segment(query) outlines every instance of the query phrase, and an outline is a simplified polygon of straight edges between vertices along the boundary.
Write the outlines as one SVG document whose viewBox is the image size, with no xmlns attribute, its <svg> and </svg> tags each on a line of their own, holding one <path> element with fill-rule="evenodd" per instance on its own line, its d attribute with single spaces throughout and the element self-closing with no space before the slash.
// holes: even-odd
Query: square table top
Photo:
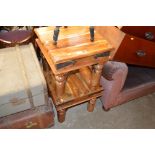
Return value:
<svg viewBox="0 0 155 155">
<path fill-rule="evenodd" d="M 34 30 L 36 34 L 39 39 L 39 43 L 43 48 L 45 50 L 41 50 L 47 59 L 47 57 L 49 58 L 48 62 L 50 61 L 55 65 L 61 63 L 63 63 L 67 61 L 80 59 L 83 58 L 92 56 L 96 54 L 100 54 L 107 51 L 111 51 L 113 48 L 110 43 L 106 40 L 98 33 L 94 30 L 94 42 L 90 41 L 90 35 L 89 26 L 72 26 L 65 28 L 60 26 L 60 30 L 57 45 L 53 45 L 53 38 L 54 28 L 56 27 L 51 26 L 49 27 L 45 27 L 37 28 Z"/>
</svg>

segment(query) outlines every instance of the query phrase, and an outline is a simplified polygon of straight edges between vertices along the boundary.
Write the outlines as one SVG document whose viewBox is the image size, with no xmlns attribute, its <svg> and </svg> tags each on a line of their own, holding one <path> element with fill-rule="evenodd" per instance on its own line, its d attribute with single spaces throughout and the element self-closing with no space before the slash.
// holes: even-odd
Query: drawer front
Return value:
<svg viewBox="0 0 155 155">
<path fill-rule="evenodd" d="M 137 37 L 148 40 L 153 41 L 155 42 L 155 26 L 123 26 L 121 30 L 127 34 L 132 35 L 136 37 Z"/>
<path fill-rule="evenodd" d="M 29 118 L 15 121 L 10 123 L 10 127 L 8 128 L 14 128 L 23 129 L 21 128 L 26 129 L 35 128 L 39 128 L 40 123 L 37 119 L 36 117 L 31 117 L 33 118 Z"/>
<path fill-rule="evenodd" d="M 18 122 L 16 122 L 9 127 L 15 129 L 15 128 L 22 129 L 33 129 L 46 128 L 50 127 L 54 124 L 53 115 L 51 112 L 48 112 L 48 113 L 40 115 L 41 116 L 36 116 L 26 119 L 24 119 Z"/>
<path fill-rule="evenodd" d="M 150 41 L 149 41 L 139 38 L 130 35 L 126 35 L 123 40 L 118 50 L 115 55 L 113 60 L 115 60 L 127 63 L 128 64 L 140 65 L 141 66 L 155 67 L 155 43 Z"/>
<path fill-rule="evenodd" d="M 24 129 L 45 128 L 52 127 L 50 126 L 54 125 L 54 114 L 52 108 L 47 106 L 42 106 L 35 109 L 27 110 L 22 112 L 11 115 L 1 118 L 0 119 L 0 128 L 19 129 Z"/>
</svg>

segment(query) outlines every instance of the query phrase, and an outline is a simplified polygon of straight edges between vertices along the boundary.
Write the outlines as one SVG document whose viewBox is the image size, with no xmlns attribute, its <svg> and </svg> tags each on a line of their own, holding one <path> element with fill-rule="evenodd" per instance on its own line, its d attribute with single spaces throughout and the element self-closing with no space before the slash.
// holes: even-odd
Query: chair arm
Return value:
<svg viewBox="0 0 155 155">
<path fill-rule="evenodd" d="M 110 80 L 110 81 L 116 79 L 114 78 L 118 78 L 117 77 L 115 74 L 120 71 L 124 72 L 125 70 L 125 72 L 128 71 L 128 68 L 126 64 L 124 63 L 112 61 L 108 61 L 104 66 L 102 73 L 102 75 L 105 79 Z"/>
<path fill-rule="evenodd" d="M 103 95 L 102 95 L 101 99 L 103 103 L 103 106 L 107 109 L 113 107 L 116 103 L 117 105 L 117 98 L 123 87 L 127 76 L 128 70 L 128 68 L 126 64 L 125 63 L 110 61 L 106 63 L 104 67 L 102 77 L 100 82 L 104 89 Z"/>
</svg>

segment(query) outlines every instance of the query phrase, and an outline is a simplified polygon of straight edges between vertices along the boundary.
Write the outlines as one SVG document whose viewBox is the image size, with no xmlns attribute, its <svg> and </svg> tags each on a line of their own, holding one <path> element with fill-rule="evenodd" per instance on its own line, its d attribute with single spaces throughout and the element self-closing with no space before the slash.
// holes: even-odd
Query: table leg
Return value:
<svg viewBox="0 0 155 155">
<path fill-rule="evenodd" d="M 98 88 L 100 80 L 102 71 L 104 64 L 98 64 L 94 66 L 94 70 L 92 76 L 92 81 L 91 88 L 92 90 L 96 89 L 97 86 Z"/>
<path fill-rule="evenodd" d="M 56 82 L 56 91 L 58 98 L 61 98 L 64 93 L 65 89 L 66 76 L 63 74 L 59 75 L 57 75 L 55 76 Z"/>
<path fill-rule="evenodd" d="M 96 102 L 96 98 L 92 98 L 88 104 L 87 109 L 89 112 L 93 112 Z"/>
<path fill-rule="evenodd" d="M 43 68 L 44 71 L 49 72 L 51 70 L 50 67 L 47 62 L 45 58 L 43 57 L 45 56 L 42 56 L 42 60 Z"/>
<path fill-rule="evenodd" d="M 62 109 L 64 110 L 61 110 L 57 111 L 58 121 L 61 123 L 65 121 L 66 110 Z"/>
</svg>

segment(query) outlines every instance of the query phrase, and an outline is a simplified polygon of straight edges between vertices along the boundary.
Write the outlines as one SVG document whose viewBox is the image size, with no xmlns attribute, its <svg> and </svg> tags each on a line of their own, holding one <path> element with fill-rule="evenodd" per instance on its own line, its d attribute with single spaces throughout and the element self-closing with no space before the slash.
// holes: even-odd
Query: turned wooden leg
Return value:
<svg viewBox="0 0 155 155">
<path fill-rule="evenodd" d="M 60 97 L 60 100 L 63 94 L 64 94 L 65 88 L 65 81 L 66 79 L 64 74 L 60 74 L 62 75 L 57 75 L 55 76 L 56 82 L 56 92 L 59 99 Z"/>
<path fill-rule="evenodd" d="M 93 112 L 95 106 L 96 100 L 96 98 L 92 98 L 88 104 L 87 109 L 89 112 Z"/>
<path fill-rule="evenodd" d="M 66 113 L 66 110 L 62 109 L 64 110 L 61 110 L 57 111 L 58 120 L 60 123 L 64 122 Z"/>
<path fill-rule="evenodd" d="M 46 73 L 47 72 L 51 70 L 47 62 L 44 57 L 43 55 L 42 58 L 43 69 Z"/>
<path fill-rule="evenodd" d="M 99 84 L 101 76 L 102 71 L 104 64 L 98 64 L 94 66 L 94 72 L 93 70 L 92 80 L 91 89 L 94 90 L 97 86 L 98 88 Z"/>
</svg>

